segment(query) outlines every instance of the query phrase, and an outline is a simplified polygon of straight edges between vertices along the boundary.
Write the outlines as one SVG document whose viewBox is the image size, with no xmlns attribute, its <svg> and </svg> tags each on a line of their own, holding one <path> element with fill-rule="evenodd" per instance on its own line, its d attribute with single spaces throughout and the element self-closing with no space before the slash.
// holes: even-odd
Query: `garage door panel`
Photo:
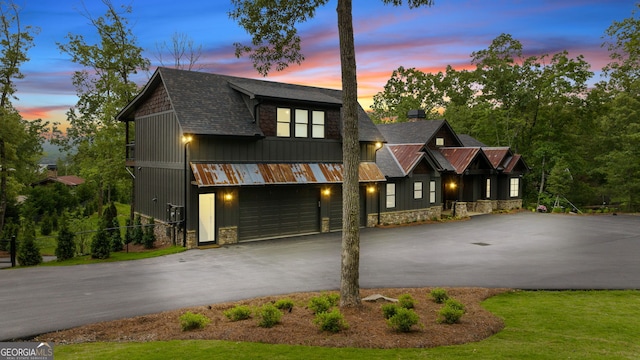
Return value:
<svg viewBox="0 0 640 360">
<path fill-rule="evenodd" d="M 240 241 L 314 232 L 319 232 L 318 190 L 313 188 L 295 187 L 275 187 L 273 188 L 262 188 L 254 189 L 248 188 L 240 190 L 240 220 L 238 232 Z"/>
</svg>

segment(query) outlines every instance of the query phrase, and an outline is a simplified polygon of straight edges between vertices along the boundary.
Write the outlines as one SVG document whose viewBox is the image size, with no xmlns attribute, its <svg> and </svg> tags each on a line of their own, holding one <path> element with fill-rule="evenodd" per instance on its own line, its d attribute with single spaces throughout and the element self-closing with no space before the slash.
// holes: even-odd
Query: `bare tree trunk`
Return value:
<svg viewBox="0 0 640 360">
<path fill-rule="evenodd" d="M 343 134 L 343 164 L 344 168 L 343 183 L 343 215 L 342 238 L 341 271 L 340 306 L 360 306 L 359 283 L 359 259 L 360 255 L 359 222 L 359 181 L 358 173 L 360 156 L 358 128 L 357 84 L 355 50 L 352 19 L 352 0 L 339 0 L 337 9 L 340 46 L 343 103 L 342 108 Z"/>
</svg>

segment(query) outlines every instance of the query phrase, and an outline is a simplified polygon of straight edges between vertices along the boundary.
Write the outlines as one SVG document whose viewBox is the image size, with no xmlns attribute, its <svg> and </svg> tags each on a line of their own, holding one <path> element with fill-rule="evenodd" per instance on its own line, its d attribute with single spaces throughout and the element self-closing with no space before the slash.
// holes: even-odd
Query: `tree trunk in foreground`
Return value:
<svg viewBox="0 0 640 360">
<path fill-rule="evenodd" d="M 357 84 L 355 50 L 352 20 L 352 7 L 351 0 L 339 0 L 337 9 L 340 46 L 342 85 L 343 157 L 344 172 L 343 177 L 343 215 L 342 238 L 341 271 L 340 306 L 360 306 L 359 283 L 359 264 L 360 250 L 359 227 L 359 178 L 358 173 L 360 156 L 358 128 Z"/>
</svg>

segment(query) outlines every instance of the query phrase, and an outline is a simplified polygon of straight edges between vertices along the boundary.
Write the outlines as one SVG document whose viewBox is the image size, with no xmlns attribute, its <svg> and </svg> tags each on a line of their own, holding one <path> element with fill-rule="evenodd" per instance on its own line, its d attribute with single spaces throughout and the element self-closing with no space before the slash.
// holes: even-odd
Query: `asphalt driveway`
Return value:
<svg viewBox="0 0 640 360">
<path fill-rule="evenodd" d="M 331 233 L 221 247 L 217 249 L 193 250 L 174 255 L 137 261 L 65 267 L 27 268 L 0 271 L 0 340 L 28 337 L 40 333 L 91 323 L 197 305 L 294 292 L 338 289 L 340 273 L 340 233 Z M 483 215 L 466 221 L 388 228 L 363 229 L 361 233 L 360 285 L 364 288 L 383 287 L 463 286 L 532 289 L 640 289 L 640 216 L 623 215 L 581 216 L 523 213 L 507 215 Z"/>
</svg>

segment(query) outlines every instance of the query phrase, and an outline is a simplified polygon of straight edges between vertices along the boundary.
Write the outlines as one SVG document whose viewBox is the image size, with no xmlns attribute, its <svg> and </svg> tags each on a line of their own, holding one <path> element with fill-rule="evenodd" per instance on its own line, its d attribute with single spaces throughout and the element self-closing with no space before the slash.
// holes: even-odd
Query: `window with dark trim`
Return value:
<svg viewBox="0 0 640 360">
<path fill-rule="evenodd" d="M 421 181 L 417 181 L 415 182 L 414 183 L 414 199 L 422 199 L 423 197 L 423 184 Z"/>
<path fill-rule="evenodd" d="M 291 137 L 292 135 L 297 138 L 325 138 L 325 112 L 316 110 L 311 111 L 307 109 L 299 109 L 277 108 L 277 130 L 276 135 L 279 137 Z"/>
<path fill-rule="evenodd" d="M 510 181 L 510 197 L 518 197 L 519 195 L 519 178 L 511 178 Z"/>
<path fill-rule="evenodd" d="M 430 186 L 429 191 L 430 195 L 430 199 L 429 199 L 432 204 L 436 202 L 436 181 L 432 181 L 434 180 L 430 181 Z"/>
<path fill-rule="evenodd" d="M 386 186 L 386 208 L 395 208 L 396 206 L 396 184 L 392 183 L 387 183 Z"/>
</svg>

